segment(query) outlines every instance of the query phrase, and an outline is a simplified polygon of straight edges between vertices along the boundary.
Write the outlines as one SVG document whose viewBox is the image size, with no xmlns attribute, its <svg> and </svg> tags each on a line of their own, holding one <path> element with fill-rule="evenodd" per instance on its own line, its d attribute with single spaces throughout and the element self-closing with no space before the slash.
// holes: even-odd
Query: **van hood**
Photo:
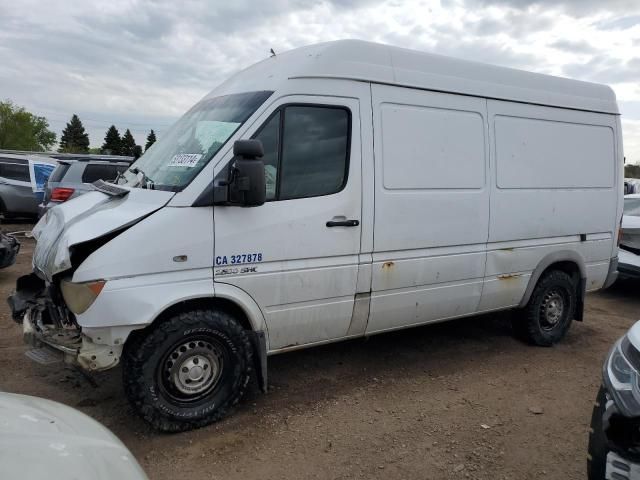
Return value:
<svg viewBox="0 0 640 480">
<path fill-rule="evenodd" d="M 146 480 L 146 476 L 133 456 L 117 437 L 106 428 L 86 415 L 67 406 L 41 398 L 0 392 L 0 475 L 4 478 L 88 479 L 103 480 L 121 479 Z"/>
<path fill-rule="evenodd" d="M 37 242 L 33 257 L 33 265 L 35 273 L 42 278 L 50 282 L 55 274 L 71 269 L 70 247 L 104 236 L 132 225 L 166 205 L 175 194 L 172 192 L 134 188 L 123 196 L 113 196 L 97 191 L 88 193 L 52 208 L 34 227 L 33 234 Z"/>
</svg>

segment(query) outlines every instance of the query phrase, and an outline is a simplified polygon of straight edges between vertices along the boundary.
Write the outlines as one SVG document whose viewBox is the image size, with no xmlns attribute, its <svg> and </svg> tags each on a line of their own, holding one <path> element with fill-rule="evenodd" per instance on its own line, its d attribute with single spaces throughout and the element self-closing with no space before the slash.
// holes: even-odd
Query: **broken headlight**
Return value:
<svg viewBox="0 0 640 480">
<path fill-rule="evenodd" d="M 65 302 L 68 308 L 75 314 L 80 314 L 85 312 L 94 302 L 104 287 L 107 282 L 103 280 L 90 282 L 78 283 L 62 280 L 60 283 L 60 288 Z"/>
<path fill-rule="evenodd" d="M 608 356 L 604 366 L 604 380 L 607 390 L 612 397 L 621 414 L 628 417 L 633 417 L 640 416 L 640 390 L 638 369 L 639 365 L 635 364 L 637 360 L 640 360 L 640 353 L 630 342 L 626 336 L 617 341 Z"/>
</svg>

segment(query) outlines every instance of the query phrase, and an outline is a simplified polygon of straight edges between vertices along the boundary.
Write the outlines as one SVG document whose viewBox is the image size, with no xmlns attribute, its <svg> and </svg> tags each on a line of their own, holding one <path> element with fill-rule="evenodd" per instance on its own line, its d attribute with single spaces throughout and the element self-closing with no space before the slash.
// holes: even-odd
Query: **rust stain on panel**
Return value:
<svg viewBox="0 0 640 480">
<path fill-rule="evenodd" d="M 521 276 L 521 274 L 509 273 L 511 274 L 504 274 L 498 275 L 498 279 L 503 280 L 507 280 L 516 278 Z"/>
<path fill-rule="evenodd" d="M 382 268 L 383 270 L 387 269 L 391 269 L 394 265 L 394 262 L 390 261 L 383 263 Z"/>
</svg>

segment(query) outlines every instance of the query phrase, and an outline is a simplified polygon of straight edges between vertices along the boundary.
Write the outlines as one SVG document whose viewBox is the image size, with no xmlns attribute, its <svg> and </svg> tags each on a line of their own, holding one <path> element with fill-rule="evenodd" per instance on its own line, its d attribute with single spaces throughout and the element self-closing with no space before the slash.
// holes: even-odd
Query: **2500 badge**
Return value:
<svg viewBox="0 0 640 480">
<path fill-rule="evenodd" d="M 253 266 L 254 267 L 248 267 L 236 268 L 238 267 L 219 268 L 215 269 L 214 275 L 216 276 L 229 275 L 249 273 L 257 273 L 257 267 Z"/>
<path fill-rule="evenodd" d="M 227 265 L 232 265 L 250 263 L 256 263 L 262 261 L 262 253 L 249 253 L 245 254 L 242 254 L 226 256 L 216 256 L 215 261 L 216 266 Z"/>
</svg>

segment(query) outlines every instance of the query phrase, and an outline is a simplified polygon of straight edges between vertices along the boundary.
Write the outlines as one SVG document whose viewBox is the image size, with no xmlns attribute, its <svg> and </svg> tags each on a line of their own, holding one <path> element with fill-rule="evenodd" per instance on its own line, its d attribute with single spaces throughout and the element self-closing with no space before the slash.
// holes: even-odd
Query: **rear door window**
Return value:
<svg viewBox="0 0 640 480">
<path fill-rule="evenodd" d="M 107 164 L 88 164 L 85 169 L 82 175 L 82 183 L 92 183 L 98 180 L 110 181 L 114 181 L 118 174 L 126 169 L 126 166 L 113 165 Z"/>
<path fill-rule="evenodd" d="M 0 163 L 0 176 L 7 179 L 28 182 L 30 181 L 29 169 L 28 165 L 17 164 L 9 163 Z"/>
</svg>

